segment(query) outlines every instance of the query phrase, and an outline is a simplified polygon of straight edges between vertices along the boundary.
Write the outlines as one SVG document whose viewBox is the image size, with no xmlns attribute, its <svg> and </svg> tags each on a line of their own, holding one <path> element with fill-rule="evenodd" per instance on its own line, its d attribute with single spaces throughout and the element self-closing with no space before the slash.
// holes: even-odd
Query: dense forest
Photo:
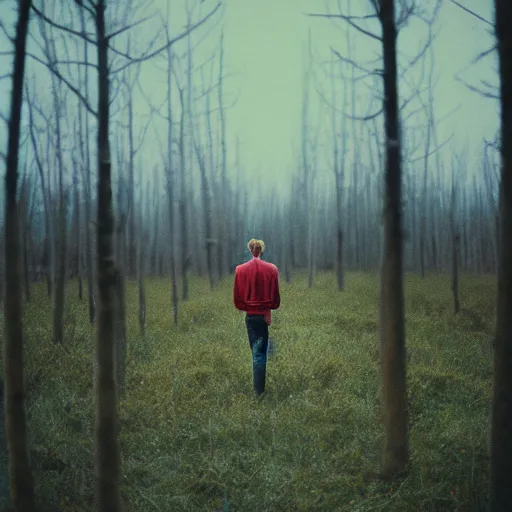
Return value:
<svg viewBox="0 0 512 512">
<path fill-rule="evenodd" d="M 244 140 L 229 127 L 229 112 L 237 107 L 229 82 L 224 25 L 230 1 L 137 2 L 125 3 L 91 0 L 70 2 L 6 1 L 0 6 L 2 41 L 0 78 L 11 93 L 0 105 L 7 136 L 0 164 L 5 173 L 0 238 L 4 409 L 11 506 L 18 511 L 38 510 L 38 471 L 31 446 L 31 413 L 27 413 L 33 376 L 24 362 L 39 350 L 56 350 L 70 345 L 78 308 L 93 344 L 87 345 L 92 366 L 82 369 L 91 383 L 94 423 L 94 504 L 101 511 L 161 509 L 154 503 L 130 507 L 123 486 L 122 428 L 119 410 L 129 397 L 136 337 L 150 342 L 153 325 L 148 319 L 166 313 L 166 339 L 175 340 L 189 319 L 192 300 L 222 301 L 217 294 L 231 285 L 234 267 L 249 258 L 245 246 L 254 235 L 266 242 L 265 258 L 278 266 L 282 282 L 291 295 L 300 278 L 304 284 L 304 297 L 329 288 L 345 301 L 362 276 L 380 276 L 371 299 L 379 309 L 372 340 L 378 352 L 380 449 L 379 478 L 386 482 L 405 480 L 411 464 L 407 337 L 416 336 L 415 326 L 407 329 L 406 280 L 419 278 L 419 285 L 450 297 L 443 307 L 445 318 L 467 314 L 470 298 L 463 293 L 470 279 L 494 277 L 493 300 L 484 316 L 492 325 L 493 387 L 487 410 L 490 419 L 488 472 L 481 477 L 489 492 L 478 506 L 472 497 L 446 508 L 409 501 L 403 510 L 480 510 L 505 511 L 512 501 L 512 351 L 512 44 L 512 6 L 505 0 L 494 0 L 494 19 L 487 19 L 461 0 L 394 0 L 342 1 L 303 13 L 304 19 L 338 26 L 338 45 L 320 58 L 311 31 L 302 48 L 303 73 L 296 155 L 288 170 L 276 170 L 280 186 L 261 180 L 244 154 Z M 449 4 L 468 23 L 475 23 L 491 33 L 494 44 L 474 57 L 474 63 L 495 58 L 498 72 L 480 83 L 458 83 L 500 110 L 499 130 L 484 137 L 478 147 L 459 146 L 440 128 L 457 109 L 439 114 L 435 45 L 441 14 Z M 333 510 L 323 501 L 309 507 L 292 501 L 265 505 L 264 510 Z M 398 36 L 410 29 L 417 35 L 417 50 L 407 55 L 398 50 Z M 34 345 L 33 333 L 42 311 L 49 318 L 45 337 Z M 174 505 L 176 510 L 213 510 L 215 505 L 204 497 L 204 503 Z M 361 60 L 361 40 L 372 42 L 372 59 Z M 157 285 L 168 291 L 154 312 Z M 225 488 L 219 506 L 231 511 Z M 61 510 L 87 510 L 86 505 L 65 507 Z M 339 510 L 368 510 L 353 504 Z"/>
</svg>

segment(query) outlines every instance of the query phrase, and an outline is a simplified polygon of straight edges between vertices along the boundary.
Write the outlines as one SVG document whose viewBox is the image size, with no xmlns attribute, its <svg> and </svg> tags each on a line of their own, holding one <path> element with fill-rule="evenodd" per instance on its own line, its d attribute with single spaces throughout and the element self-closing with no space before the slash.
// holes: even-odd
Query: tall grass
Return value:
<svg viewBox="0 0 512 512">
<path fill-rule="evenodd" d="M 307 289 L 305 274 L 295 275 L 292 284 L 281 283 L 282 308 L 274 313 L 271 334 L 277 344 L 276 356 L 267 363 L 267 390 L 262 402 L 253 398 L 251 359 L 243 315 L 232 306 L 232 279 L 227 280 L 211 293 L 206 280 L 192 279 L 189 301 L 181 304 L 179 329 L 172 327 L 169 281 L 147 280 L 147 334 L 143 339 L 138 330 L 136 284 L 127 284 L 128 375 L 126 396 L 120 405 L 122 464 L 122 492 L 127 511 L 364 511 L 375 510 L 406 511 L 485 510 L 488 481 L 488 442 L 492 373 L 492 350 L 495 285 L 493 277 L 464 275 L 461 280 L 462 313 L 453 316 L 448 276 L 406 277 L 406 317 L 411 463 L 405 479 L 387 483 L 378 479 L 383 432 L 381 427 L 378 319 L 378 275 L 348 273 L 346 291 L 337 292 L 333 273 L 318 274 L 314 289 Z M 31 452 L 41 510 L 90 511 L 94 505 L 92 362 L 94 332 L 87 322 L 87 302 L 78 302 L 75 284 L 68 286 L 65 345 L 52 344 L 50 305 L 43 286 L 35 286 L 33 302 L 25 306 L 27 391 Z"/>
</svg>

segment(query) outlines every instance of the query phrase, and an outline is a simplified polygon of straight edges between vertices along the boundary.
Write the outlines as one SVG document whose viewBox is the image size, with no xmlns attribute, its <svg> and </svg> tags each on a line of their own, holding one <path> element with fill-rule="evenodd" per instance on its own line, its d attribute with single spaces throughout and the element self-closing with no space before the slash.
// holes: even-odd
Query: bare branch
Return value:
<svg viewBox="0 0 512 512">
<path fill-rule="evenodd" d="M 343 14 L 325 14 L 305 13 L 306 16 L 313 17 L 335 18 L 339 18 L 345 21 L 351 26 L 360 32 L 382 43 L 382 38 L 371 32 L 363 28 L 354 22 L 353 19 L 354 17 L 342 15 Z M 375 18 L 377 16 L 371 15 Z"/>
<path fill-rule="evenodd" d="M 346 117 L 352 120 L 365 121 L 373 120 L 383 113 L 383 107 L 376 112 L 372 114 L 364 116 L 353 116 L 348 114 L 344 114 L 345 116 Z"/>
<path fill-rule="evenodd" d="M 489 49 L 482 52 L 473 59 L 472 63 L 475 64 L 481 60 L 482 59 L 494 52 L 496 49 L 497 51 L 497 46 L 496 44 L 489 48 Z"/>
<path fill-rule="evenodd" d="M 7 73 L 3 75 L 0 75 L 0 80 L 1 80 L 9 78 L 13 77 L 12 76 L 12 71 L 11 73 Z"/>
<path fill-rule="evenodd" d="M 402 118 L 402 122 L 405 123 L 405 122 L 416 114 L 424 110 L 424 105 L 423 105 L 419 107 L 418 108 L 411 111 L 404 117 Z M 408 126 L 408 130 L 412 128 Z"/>
<path fill-rule="evenodd" d="M 337 18 L 341 18 L 341 19 L 354 21 L 356 20 L 360 21 L 361 20 L 378 19 L 378 16 L 376 14 L 359 16 L 345 16 L 340 14 L 322 13 L 303 13 L 306 15 L 312 17 L 316 17 Z"/>
<path fill-rule="evenodd" d="M 436 153 L 444 146 L 453 138 L 453 134 L 444 141 L 444 142 L 435 148 L 430 152 L 427 155 L 423 155 L 419 157 L 413 159 L 409 159 L 408 162 L 410 163 L 414 163 L 420 160 L 422 160 Z"/>
<path fill-rule="evenodd" d="M 128 54 L 127 53 L 117 49 L 113 46 L 109 44 L 109 49 L 114 53 L 130 61 L 134 60 L 135 59 Z M 150 42 L 146 50 L 147 51 L 149 51 L 153 47 L 157 40 L 160 35 L 162 28 L 160 28 L 156 33 L 152 40 Z M 115 72 L 117 71 L 111 71 L 111 73 Z"/>
<path fill-rule="evenodd" d="M 150 113 L 153 114 L 153 113 L 165 120 L 169 121 L 169 119 L 159 111 L 161 110 L 166 103 L 167 102 L 166 98 L 159 107 L 155 107 L 151 102 L 149 98 L 145 93 L 139 79 L 137 79 L 137 84 L 140 92 L 148 104 L 150 108 Z"/>
<path fill-rule="evenodd" d="M 90 62 L 86 62 L 75 60 L 57 60 L 59 61 L 55 61 L 51 64 L 56 65 L 72 65 L 72 64 L 92 67 L 98 70 L 98 66 L 95 64 Z"/>
<path fill-rule="evenodd" d="M 207 14 L 207 15 L 197 22 L 189 27 L 183 32 L 177 36 L 170 40 L 164 45 L 158 49 L 150 53 L 147 53 L 139 57 L 132 57 L 126 54 L 123 56 L 131 61 L 115 70 L 111 71 L 111 73 L 117 73 L 123 70 L 136 63 L 139 63 L 150 59 L 164 51 L 170 47 L 174 44 L 187 36 L 191 32 L 200 26 L 204 23 L 215 14 L 222 4 L 223 3 L 219 2 L 214 9 Z"/>
<path fill-rule="evenodd" d="M 2 20 L 0 20 L 0 28 L 10 42 L 14 45 L 15 43 L 15 39 L 11 36 L 9 34 Z"/>
<path fill-rule="evenodd" d="M 150 114 L 148 117 L 148 121 L 145 126 L 142 132 L 139 136 L 139 144 L 134 149 L 134 156 L 138 153 L 142 146 L 147 133 L 147 132 L 152 120 L 152 116 Z"/>
<path fill-rule="evenodd" d="M 90 0 L 89 0 L 88 5 L 82 0 L 75 0 L 75 2 L 79 7 L 84 9 L 85 10 L 90 14 L 92 18 L 96 17 L 97 6 Z"/>
<path fill-rule="evenodd" d="M 59 29 L 76 36 L 81 38 L 86 41 L 92 44 L 96 44 L 94 40 L 88 37 L 86 33 L 79 32 L 68 27 L 64 25 L 60 25 L 47 17 L 32 4 L 32 8 L 37 15 L 43 20 L 51 26 Z"/>
<path fill-rule="evenodd" d="M 5 114 L 3 114 L 0 110 L 0 119 L 6 123 L 8 126 L 9 124 L 9 120 Z"/>
<path fill-rule="evenodd" d="M 400 111 L 404 110 L 407 105 L 416 97 L 420 97 L 421 93 L 429 89 L 426 87 L 421 90 L 418 88 L 407 98 L 399 108 Z"/>
<path fill-rule="evenodd" d="M 481 21 L 489 25 L 494 28 L 494 25 L 486 19 L 480 15 L 471 10 L 455 0 L 450 0 L 452 3 L 456 5 L 463 10 L 468 13 L 475 17 Z"/>
<path fill-rule="evenodd" d="M 90 106 L 88 102 L 76 87 L 71 84 L 65 77 L 50 65 L 34 55 L 26 51 L 26 55 L 32 58 L 38 62 L 43 65 L 58 78 L 67 85 L 70 90 L 79 98 L 85 107 L 93 116 L 97 117 L 96 111 Z"/>
<path fill-rule="evenodd" d="M 404 77 L 407 72 L 425 55 L 427 50 L 431 47 L 432 43 L 437 37 L 438 33 L 434 33 L 430 32 L 428 37 L 424 45 L 414 58 L 411 59 L 408 64 L 404 69 L 404 70 L 400 72 L 399 77 L 400 79 Z"/>
<path fill-rule="evenodd" d="M 118 35 L 128 30 L 137 26 L 150 19 L 152 17 L 146 17 L 133 23 L 123 27 L 116 31 L 111 34 L 107 35 L 106 38 L 109 41 Z"/>
<path fill-rule="evenodd" d="M 369 70 L 358 64 L 354 61 L 351 59 L 344 57 L 336 50 L 331 47 L 331 50 L 336 56 L 340 61 L 345 62 L 349 64 L 355 68 L 360 70 L 364 72 L 368 75 L 382 75 L 382 71 L 377 69 L 371 70 Z"/>
<path fill-rule="evenodd" d="M 500 97 L 498 93 L 494 93 L 489 91 L 487 91 L 480 89 L 479 88 L 468 83 L 457 75 L 456 75 L 455 79 L 463 84 L 470 90 L 477 93 L 483 97 L 491 99 L 500 99 Z"/>
</svg>

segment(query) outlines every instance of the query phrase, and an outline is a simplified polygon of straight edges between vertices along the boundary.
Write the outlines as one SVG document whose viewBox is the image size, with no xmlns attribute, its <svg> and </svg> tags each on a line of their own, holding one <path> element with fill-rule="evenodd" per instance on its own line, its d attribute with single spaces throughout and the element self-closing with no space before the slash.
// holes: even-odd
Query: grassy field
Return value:
<svg viewBox="0 0 512 512">
<path fill-rule="evenodd" d="M 425 280 L 413 275 L 406 277 L 406 318 L 411 460 L 408 476 L 397 482 L 381 482 L 378 475 L 383 436 L 379 406 L 378 275 L 348 273 L 345 293 L 336 292 L 334 273 L 319 274 L 314 289 L 307 289 L 305 274 L 295 274 L 292 284 L 281 283 L 282 308 L 274 314 L 271 335 L 277 342 L 277 353 L 267 366 L 267 396 L 260 403 L 253 397 L 251 359 L 243 315 L 232 307 L 232 278 L 210 293 L 207 280 L 192 279 L 190 301 L 180 305 L 180 328 L 172 327 L 168 280 L 147 280 L 147 333 L 144 340 L 139 333 L 135 284 L 127 284 L 128 354 L 127 396 L 121 403 L 122 494 L 128 511 L 254 511 L 460 511 L 485 510 L 488 482 L 488 445 L 492 372 L 492 345 L 494 322 L 495 282 L 493 276 L 461 276 L 462 313 L 456 318 L 452 313 L 449 276 L 431 276 Z M 92 352 L 95 334 L 87 322 L 87 303 L 76 300 L 76 286 L 69 287 L 65 346 L 53 346 L 50 335 L 51 315 L 44 285 L 34 288 L 34 299 L 25 309 L 27 382 L 30 446 L 36 475 L 37 495 L 46 510 L 89 511 L 93 509 L 93 460 Z"/>
</svg>

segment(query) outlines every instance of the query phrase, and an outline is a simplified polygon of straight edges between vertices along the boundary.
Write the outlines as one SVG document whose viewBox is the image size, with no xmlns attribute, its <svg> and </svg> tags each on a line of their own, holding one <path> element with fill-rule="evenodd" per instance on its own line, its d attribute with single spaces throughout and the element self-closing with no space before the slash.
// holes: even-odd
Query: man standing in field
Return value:
<svg viewBox="0 0 512 512">
<path fill-rule="evenodd" d="M 254 391 L 258 396 L 264 392 L 265 386 L 268 339 L 268 328 L 271 323 L 271 310 L 280 308 L 280 300 L 278 270 L 274 264 L 259 259 L 265 247 L 263 240 L 251 239 L 247 246 L 252 255 L 252 260 L 237 266 L 235 270 L 234 293 L 234 304 L 237 309 L 246 312 L 246 323 L 253 362 Z"/>
</svg>

